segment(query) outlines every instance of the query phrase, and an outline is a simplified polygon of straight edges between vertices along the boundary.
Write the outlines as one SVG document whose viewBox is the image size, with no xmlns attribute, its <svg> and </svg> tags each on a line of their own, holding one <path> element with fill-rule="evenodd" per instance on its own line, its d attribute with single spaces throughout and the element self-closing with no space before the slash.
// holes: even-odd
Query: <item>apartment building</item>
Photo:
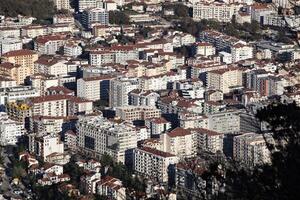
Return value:
<svg viewBox="0 0 300 200">
<path fill-rule="evenodd" d="M 34 72 L 38 74 L 43 74 L 51 76 L 66 76 L 68 73 L 68 66 L 65 64 L 67 61 L 63 59 L 61 59 L 50 57 L 40 57 L 34 64 Z"/>
<path fill-rule="evenodd" d="M 74 23 L 74 17 L 70 14 L 57 14 L 53 16 L 53 24 L 67 24 Z"/>
<path fill-rule="evenodd" d="M 234 37 L 230 36 L 227 35 L 217 31 L 211 30 L 208 30 L 201 32 L 199 36 L 200 40 L 203 41 L 210 43 L 214 45 L 216 49 L 216 51 L 225 51 L 229 53 L 232 51 L 230 50 L 233 45 L 240 43 L 245 45 L 247 44 L 246 42 Z"/>
<path fill-rule="evenodd" d="M 156 106 L 156 103 L 158 99 L 160 96 L 158 93 L 150 91 L 146 91 L 138 89 L 134 89 L 136 90 L 132 90 L 128 95 L 129 95 L 129 103 L 130 105 L 139 106 Z"/>
<path fill-rule="evenodd" d="M 215 47 L 211 44 L 207 42 L 197 42 L 192 45 L 194 46 L 196 55 L 209 56 L 215 55 L 216 51 Z"/>
<path fill-rule="evenodd" d="M 21 40 L 17 38 L 0 38 L 0 56 L 1 56 L 6 53 L 12 51 L 21 50 L 23 48 L 23 44 Z"/>
<path fill-rule="evenodd" d="M 33 38 L 37 38 L 35 37 L 46 35 L 48 31 L 47 26 L 41 25 L 31 25 L 23 27 L 21 29 L 21 36 L 26 37 Z"/>
<path fill-rule="evenodd" d="M 137 146 L 137 136 L 136 129 L 130 124 L 124 122 L 116 121 L 110 121 L 104 118 L 100 115 L 101 116 L 90 116 L 80 117 L 78 121 L 77 127 L 78 139 L 78 146 L 80 150 L 86 154 L 94 157 L 100 159 L 101 155 L 106 153 L 113 157 L 114 161 L 125 163 L 126 158 L 131 158 L 132 154 L 131 150 Z"/>
<path fill-rule="evenodd" d="M 93 108 L 92 101 L 69 95 L 63 95 L 57 94 L 59 95 L 52 95 L 36 97 L 29 100 L 29 104 L 31 105 L 32 113 L 33 115 L 52 116 L 63 116 L 65 117 L 70 115 L 71 116 L 77 114 L 88 114 L 92 112 Z"/>
<path fill-rule="evenodd" d="M 91 65 L 100 66 L 104 64 L 110 63 L 114 63 L 125 64 L 129 60 L 138 60 L 139 58 L 139 52 L 136 47 L 137 46 L 126 45 L 128 46 L 114 46 L 107 48 L 101 48 L 97 50 L 93 51 L 90 52 L 90 63 Z"/>
<path fill-rule="evenodd" d="M 239 132 L 240 130 L 240 118 L 237 111 L 227 111 L 226 112 L 222 112 L 210 114 L 208 116 L 208 127 L 207 129 L 218 132 L 219 133 L 224 133 L 224 134 L 228 133 L 235 134 Z"/>
<path fill-rule="evenodd" d="M 199 2 L 194 4 L 193 5 L 193 19 L 197 21 L 199 21 L 203 19 L 205 19 L 210 20 L 208 19 L 216 20 L 222 22 L 230 22 L 233 16 L 237 14 L 239 10 L 243 5 L 241 4 L 229 4 L 217 2 Z"/>
<path fill-rule="evenodd" d="M 190 130 L 184 129 L 180 127 L 178 127 L 173 130 L 167 133 L 161 134 L 160 137 L 163 142 L 163 151 L 168 152 L 175 155 L 180 158 L 188 157 L 192 157 L 196 155 L 197 151 L 197 142 L 196 135 L 192 132 Z"/>
<path fill-rule="evenodd" d="M 83 11 L 82 18 L 82 23 L 85 28 L 92 28 L 93 24 L 97 24 L 106 25 L 109 23 L 109 15 L 108 11 L 102 8 L 91 8 Z"/>
<path fill-rule="evenodd" d="M 223 134 L 221 133 L 203 128 L 199 128 L 195 129 L 191 129 L 191 132 L 195 134 L 197 139 L 197 150 L 201 152 L 205 151 L 206 152 L 215 153 L 219 151 L 219 152 L 223 152 Z"/>
<path fill-rule="evenodd" d="M 109 106 L 112 107 L 118 107 L 125 106 L 129 105 L 129 97 L 128 95 L 132 90 L 137 89 L 138 89 L 139 85 L 139 80 L 136 78 L 117 78 L 119 79 L 115 79 L 111 80 L 110 84 L 109 97 Z"/>
<path fill-rule="evenodd" d="M 229 93 L 232 89 L 233 88 L 237 86 L 242 86 L 242 71 L 238 68 L 225 68 L 227 69 L 216 70 L 207 72 L 207 87 L 213 89 L 219 90 L 223 92 L 224 93 Z"/>
<path fill-rule="evenodd" d="M 39 91 L 35 88 L 31 86 L 18 86 L 14 87 L 0 88 L 0 104 L 4 105 L 10 102 L 15 102 L 19 100 L 24 100 L 28 98 L 40 96 L 40 95 Z"/>
<path fill-rule="evenodd" d="M 109 93 L 110 83 L 111 81 L 114 77 L 110 75 L 101 75 L 99 76 L 82 78 L 77 80 L 77 96 L 83 98 L 94 101 L 101 100 L 109 100 Z"/>
<path fill-rule="evenodd" d="M 270 158 L 270 152 L 266 146 L 266 142 L 263 136 L 263 135 L 255 133 L 244 133 L 246 134 L 239 135 L 234 137 L 233 142 L 233 159 L 237 161 L 239 161 L 243 163 L 249 167 L 253 167 L 260 164 L 268 163 L 271 161 Z"/>
<path fill-rule="evenodd" d="M 6 77 L 5 75 L 5 77 L 0 75 L 0 88 L 5 88 L 16 87 L 17 85 L 15 80 L 10 78 L 11 77 Z"/>
<path fill-rule="evenodd" d="M 171 129 L 171 123 L 164 118 L 162 117 L 157 117 L 159 118 L 154 118 L 146 119 L 145 122 L 145 126 L 150 129 L 150 133 L 152 137 L 156 137 L 163 133 L 164 133 Z"/>
<path fill-rule="evenodd" d="M 48 156 L 52 154 L 53 153 L 58 153 L 63 154 L 64 152 L 64 145 L 62 141 L 60 140 L 60 136 L 52 133 L 53 134 L 40 135 L 42 136 L 29 135 L 29 151 L 34 154 L 40 157 L 44 160 L 46 160 Z"/>
<path fill-rule="evenodd" d="M 70 0 L 52 0 L 54 4 L 54 6 L 55 6 L 57 10 L 71 10 Z"/>
<path fill-rule="evenodd" d="M 116 178 L 109 176 L 105 176 L 105 177 L 101 179 L 101 181 L 97 183 L 96 188 L 97 188 L 96 191 L 97 194 L 106 196 L 109 198 L 117 200 L 121 200 L 126 199 L 126 188 L 125 188 L 120 180 Z"/>
<path fill-rule="evenodd" d="M 234 45 L 231 48 L 232 62 L 234 63 L 242 60 L 251 59 L 253 58 L 253 52 L 254 50 L 252 46 L 246 45 L 239 43 Z"/>
<path fill-rule="evenodd" d="M 46 35 L 44 36 L 40 36 L 35 39 L 34 44 L 34 48 L 40 55 L 44 54 L 47 55 L 55 55 L 58 50 L 64 45 L 66 41 L 65 39 L 66 39 L 64 35 Z"/>
<path fill-rule="evenodd" d="M 117 107 L 115 108 L 116 112 L 116 116 L 123 120 L 128 121 L 143 120 L 160 117 L 161 113 L 160 110 L 154 107 L 140 106 L 124 106 L 122 107 Z"/>
<path fill-rule="evenodd" d="M 8 37 L 15 38 L 19 38 L 20 36 L 20 30 L 19 28 L 7 27 L 3 27 L 1 28 L 0 29 L 0 38 L 10 38 Z"/>
<path fill-rule="evenodd" d="M 63 46 L 64 54 L 65 56 L 76 57 L 77 57 L 82 54 L 82 47 L 77 43 L 79 42 L 70 41 L 68 42 Z"/>
<path fill-rule="evenodd" d="M 163 182 L 167 182 L 169 177 L 168 175 L 171 171 L 175 169 L 175 164 L 178 163 L 179 159 L 174 155 L 170 153 L 165 152 L 147 147 L 140 147 L 142 148 L 138 148 L 134 149 L 134 169 L 137 173 L 147 177 L 153 179 L 153 181 Z"/>
<path fill-rule="evenodd" d="M 2 55 L 2 63 L 11 63 L 19 67 L 19 68 L 14 70 L 16 70 L 15 76 L 11 77 L 18 82 L 16 84 L 20 84 L 24 83 L 24 79 L 28 76 L 33 74 L 34 72 L 34 62 L 38 59 L 38 55 L 36 52 L 29 50 L 22 49 L 22 50 L 11 51 L 6 53 Z M 15 68 L 12 66 L 7 66 L 10 64 L 3 64 L 9 68 Z"/>
<path fill-rule="evenodd" d="M 79 0 L 78 3 L 78 8 L 79 12 L 83 12 L 86 9 L 100 7 L 100 2 L 103 3 L 99 0 Z"/>
<path fill-rule="evenodd" d="M 3 112 L 0 112 L 0 142 L 1 146 L 12 145 L 16 145 L 19 139 L 26 133 L 24 128 L 24 124 L 23 123 L 12 120 L 11 120 L 7 114 Z"/>
</svg>

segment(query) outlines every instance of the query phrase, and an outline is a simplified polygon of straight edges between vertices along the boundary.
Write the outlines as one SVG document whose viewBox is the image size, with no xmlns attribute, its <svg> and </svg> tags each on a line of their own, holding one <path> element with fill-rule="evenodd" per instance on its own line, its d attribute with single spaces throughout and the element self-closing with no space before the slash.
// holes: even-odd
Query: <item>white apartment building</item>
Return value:
<svg viewBox="0 0 300 200">
<path fill-rule="evenodd" d="M 129 95 L 128 97 L 129 92 L 130 92 L 135 89 L 138 89 L 139 85 L 139 79 L 135 78 L 120 78 L 112 80 L 111 80 L 110 84 L 109 101 L 109 106 L 112 107 L 118 107 L 125 106 L 129 105 Z"/>
<path fill-rule="evenodd" d="M 196 55 L 211 56 L 216 54 L 216 50 L 214 46 L 211 44 L 207 42 L 198 42 L 194 44 L 195 48 Z"/>
<path fill-rule="evenodd" d="M 16 87 L 17 85 L 16 81 L 12 79 L 4 77 L 5 76 L 0 76 L 0 88 L 7 88 Z"/>
<path fill-rule="evenodd" d="M 130 124 L 122 122 L 120 123 L 114 121 L 110 121 L 104 118 L 100 115 L 101 116 L 90 116 L 80 117 L 77 124 L 78 141 L 78 145 L 81 150 L 88 155 L 90 155 L 99 159 L 104 153 L 106 153 L 113 157 L 115 161 L 125 163 L 125 159 L 131 156 L 130 150 L 134 149 L 137 145 L 137 133 L 134 126 Z"/>
<path fill-rule="evenodd" d="M 102 75 L 94 77 L 82 78 L 77 80 L 77 96 L 83 98 L 94 101 L 101 100 L 108 100 L 109 98 L 109 90 L 110 82 L 113 77 L 109 75 Z"/>
<path fill-rule="evenodd" d="M 59 48 L 63 46 L 65 43 L 66 42 L 64 36 L 56 35 L 49 35 L 45 36 L 41 36 L 36 39 L 34 43 L 34 49 L 40 54 L 51 55 L 55 55 Z"/>
<path fill-rule="evenodd" d="M 94 66 L 100 66 L 104 64 L 113 63 L 115 62 L 115 54 L 113 52 L 101 51 L 93 51 L 91 52 L 90 53 L 90 64 Z"/>
<path fill-rule="evenodd" d="M 254 167 L 256 165 L 267 163 L 271 162 L 270 157 L 270 152 L 266 146 L 266 142 L 263 136 L 263 135 L 255 133 L 247 133 L 237 136 L 235 136 L 233 140 L 233 159 L 237 161 L 239 161 L 245 164 L 250 167 Z"/>
<path fill-rule="evenodd" d="M 155 76 L 145 76 L 141 78 L 140 79 L 140 89 L 146 90 L 163 90 L 167 89 L 168 83 L 171 83 L 176 81 L 185 80 L 186 78 L 186 70 L 184 69 L 178 69 L 178 72 L 176 73 L 170 72 L 163 74 Z"/>
<path fill-rule="evenodd" d="M 72 42 L 68 42 L 63 46 L 64 54 L 65 56 L 76 57 L 77 57 L 82 54 L 82 48 L 83 47 L 79 46 L 79 44 Z"/>
<path fill-rule="evenodd" d="M 236 44 L 231 47 L 231 51 L 232 61 L 234 63 L 242 60 L 251 59 L 253 58 L 253 52 L 254 50 L 252 46 L 246 45 L 239 43 L 240 44 Z"/>
<path fill-rule="evenodd" d="M 20 50 L 23 48 L 23 45 L 21 40 L 16 38 L 1 38 L 0 41 L 0 56 L 1 56 L 6 53 L 11 51 Z"/>
<path fill-rule="evenodd" d="M 102 179 L 101 178 L 101 182 L 98 182 L 96 188 L 97 188 L 96 192 L 97 194 L 106 196 L 109 198 L 117 200 L 122 200 L 126 199 L 126 188 L 122 186 L 124 185 L 122 183 L 119 179 L 109 176 L 107 176 Z"/>
<path fill-rule="evenodd" d="M 228 93 L 230 92 L 232 87 L 238 86 L 242 86 L 242 71 L 238 68 L 227 68 L 225 69 L 215 70 L 207 72 L 207 87 L 211 89 L 220 90 L 224 93 Z"/>
<path fill-rule="evenodd" d="M 156 118 L 160 117 L 161 113 L 161 111 L 155 107 L 141 106 L 125 106 L 121 107 L 116 107 L 116 117 L 117 117 L 123 120 L 127 121 L 144 120 L 152 118 Z"/>
<path fill-rule="evenodd" d="M 79 5 L 78 3 L 78 8 L 79 12 L 83 12 L 86 9 L 100 7 L 100 6 L 102 2 L 103 1 L 97 0 L 80 0 L 78 1 Z"/>
<path fill-rule="evenodd" d="M 163 151 L 168 152 L 175 155 L 180 158 L 191 157 L 195 156 L 197 152 L 197 142 L 196 135 L 189 130 L 178 127 L 171 131 L 160 135 L 160 138 L 163 142 Z"/>
<path fill-rule="evenodd" d="M 0 144 L 1 146 L 12 145 L 17 145 L 15 144 L 19 141 L 17 140 L 26 133 L 24 128 L 24 124 L 22 123 L 11 120 L 7 114 L 3 112 L 0 112 Z"/>
<path fill-rule="evenodd" d="M 241 4 L 230 4 L 215 2 L 209 2 L 211 3 L 203 2 L 199 2 L 195 4 L 193 4 L 193 19 L 197 21 L 199 21 L 203 19 L 213 19 L 222 22 L 230 22 L 233 16 L 237 14 L 239 10 L 243 5 Z"/>
<path fill-rule="evenodd" d="M 130 105 L 139 106 L 156 106 L 156 103 L 158 99 L 160 96 L 158 93 L 150 91 L 146 91 L 137 89 L 136 90 L 132 90 L 129 94 L 129 101 Z"/>
<path fill-rule="evenodd" d="M 66 76 L 68 73 L 68 66 L 64 63 L 68 62 L 66 60 L 62 60 L 54 58 L 40 57 L 34 64 L 34 72 L 38 74 L 52 75 L 55 76 Z"/>
<path fill-rule="evenodd" d="M 15 86 L 17 87 L 12 87 L 0 88 L 0 106 L 1 104 L 3 105 L 9 102 L 14 102 L 18 100 L 24 100 L 28 98 L 36 97 L 40 96 L 39 90 L 31 86 Z"/>
<path fill-rule="evenodd" d="M 147 147 L 140 147 L 142 148 L 138 148 L 134 149 L 134 170 L 138 173 L 143 175 L 149 178 L 153 179 L 153 181 L 163 182 L 167 182 L 168 180 L 168 174 L 169 170 L 174 169 L 176 163 L 178 163 L 179 159 L 179 158 L 172 154 L 158 150 Z"/>
<path fill-rule="evenodd" d="M 53 134 L 48 134 L 46 135 L 38 136 L 30 135 L 29 140 L 29 148 L 30 152 L 31 152 L 42 158 L 44 159 L 42 160 L 46 160 L 48 156 L 54 153 L 64 154 L 64 145 L 62 141 L 61 143 L 60 137 L 59 135 Z"/>
<path fill-rule="evenodd" d="M 22 27 L 21 30 L 21 36 L 26 37 L 33 38 L 37 38 L 35 37 L 46 35 L 48 31 L 47 28 L 47 26 L 37 25 L 28 25 L 30 26 Z"/>
<path fill-rule="evenodd" d="M 164 118 L 162 117 L 158 117 L 160 118 L 154 118 L 145 120 L 145 126 L 149 128 L 151 136 L 159 136 L 161 134 L 167 132 L 170 128 L 171 130 L 171 123 Z"/>
<path fill-rule="evenodd" d="M 1 28 L 0 29 L 0 38 L 8 38 L 10 37 L 15 38 L 19 38 L 20 36 L 20 29 L 16 28 L 5 27 Z"/>
<path fill-rule="evenodd" d="M 82 23 L 85 28 L 92 28 L 92 24 L 94 23 L 106 25 L 109 23 L 109 12 L 102 8 L 90 8 L 92 9 L 87 9 L 83 11 L 82 19 Z"/>
<path fill-rule="evenodd" d="M 74 17 L 70 14 L 57 14 L 53 16 L 53 24 L 67 24 L 74 23 Z"/>
<path fill-rule="evenodd" d="M 224 137 L 222 133 L 218 133 L 218 132 L 202 128 L 198 128 L 196 129 L 192 129 L 191 132 L 195 134 L 196 134 L 197 142 L 197 149 L 201 151 L 205 151 L 213 153 L 215 153 L 218 151 L 223 152 L 223 137 Z"/>
<path fill-rule="evenodd" d="M 207 129 L 218 132 L 219 133 L 228 133 L 235 134 L 239 132 L 240 130 L 240 118 L 237 112 L 233 111 L 228 111 L 226 112 L 222 112 L 210 114 L 208 116 L 208 127 Z"/>
<path fill-rule="evenodd" d="M 70 4 L 70 0 L 52 0 L 57 10 L 70 10 L 71 8 Z"/>
</svg>

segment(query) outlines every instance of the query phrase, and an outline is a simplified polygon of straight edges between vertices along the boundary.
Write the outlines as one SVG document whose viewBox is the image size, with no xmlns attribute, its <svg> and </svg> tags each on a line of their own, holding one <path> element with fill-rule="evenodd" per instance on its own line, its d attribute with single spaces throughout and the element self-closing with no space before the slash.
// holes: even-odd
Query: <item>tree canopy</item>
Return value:
<svg viewBox="0 0 300 200">
<path fill-rule="evenodd" d="M 51 18 L 55 12 L 55 8 L 53 2 L 50 0 L 1 0 L 0 7 L 0 14 L 2 14 L 6 16 L 15 17 L 18 15 L 31 16 L 36 18 L 39 20 L 45 20 Z"/>
</svg>

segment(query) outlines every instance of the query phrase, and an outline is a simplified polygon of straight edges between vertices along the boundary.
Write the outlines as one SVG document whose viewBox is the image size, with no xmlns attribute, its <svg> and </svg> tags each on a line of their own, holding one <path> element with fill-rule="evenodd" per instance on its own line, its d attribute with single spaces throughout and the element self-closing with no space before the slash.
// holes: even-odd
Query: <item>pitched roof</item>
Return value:
<svg viewBox="0 0 300 200">
<path fill-rule="evenodd" d="M 178 127 L 176 128 L 166 134 L 170 137 L 178 137 L 185 136 L 191 134 L 191 133 L 188 129 L 184 129 L 180 127 Z"/>
</svg>

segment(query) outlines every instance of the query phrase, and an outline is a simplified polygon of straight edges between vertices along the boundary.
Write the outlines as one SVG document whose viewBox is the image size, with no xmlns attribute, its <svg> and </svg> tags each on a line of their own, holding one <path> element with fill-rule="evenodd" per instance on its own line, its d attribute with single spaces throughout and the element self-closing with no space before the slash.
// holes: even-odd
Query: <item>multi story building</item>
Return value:
<svg viewBox="0 0 300 200">
<path fill-rule="evenodd" d="M 12 51 L 21 50 L 23 47 L 22 41 L 20 39 L 14 38 L 1 38 L 0 41 L 0 56 L 1 56 L 6 53 Z"/>
<path fill-rule="evenodd" d="M 103 3 L 99 0 L 79 0 L 78 3 L 78 8 L 79 12 L 83 12 L 86 9 L 99 7 L 100 6 L 100 2 Z"/>
<path fill-rule="evenodd" d="M 199 129 L 192 129 L 191 132 L 195 134 L 197 139 L 197 149 L 201 151 L 205 151 L 213 153 L 219 152 L 223 152 L 223 134 L 218 132 L 202 128 L 197 128 Z"/>
<path fill-rule="evenodd" d="M 116 116 L 123 120 L 128 121 L 143 120 L 160 117 L 161 113 L 160 110 L 154 107 L 138 106 L 124 106 L 122 107 L 116 107 Z"/>
<path fill-rule="evenodd" d="M 218 132 L 219 133 L 231 133 L 235 134 L 239 132 L 240 130 L 240 122 L 239 124 L 240 118 L 237 111 L 227 111 L 226 112 L 222 112 L 210 114 L 208 116 L 208 127 L 207 129 Z"/>
<path fill-rule="evenodd" d="M 19 69 L 15 69 L 20 73 L 16 73 L 15 79 L 17 82 L 17 84 L 21 84 L 24 83 L 24 79 L 28 76 L 33 74 L 34 72 L 34 63 L 38 58 L 38 54 L 33 51 L 29 50 L 22 49 L 22 50 L 11 51 L 6 53 L 2 55 L 2 62 L 6 62 L 11 63 L 15 65 L 19 65 L 20 66 Z"/>
<path fill-rule="evenodd" d="M 92 26 L 94 23 L 106 25 L 109 23 L 109 13 L 105 9 L 99 8 L 90 8 L 92 9 L 87 9 L 83 11 L 82 19 L 82 23 L 85 28 L 92 28 Z"/>
<path fill-rule="evenodd" d="M 35 41 L 34 42 L 34 49 L 40 54 L 51 55 L 55 55 L 58 50 L 65 44 L 65 36 L 63 35 L 47 35 L 43 36 L 37 37 Z"/>
<path fill-rule="evenodd" d="M 123 122 L 111 121 L 106 119 L 101 116 L 87 116 L 85 117 L 80 117 L 77 125 L 78 141 L 78 145 L 80 149 L 83 152 L 94 157 L 99 158 L 105 153 L 113 157 L 115 161 L 125 163 L 125 159 L 132 157 L 132 152 L 131 150 L 137 146 L 137 134 L 135 128 L 131 125 Z"/>
<path fill-rule="evenodd" d="M 197 21 L 199 21 L 203 19 L 213 19 L 222 22 L 230 22 L 233 16 L 237 14 L 239 10 L 243 5 L 241 4 L 230 4 L 215 2 L 209 2 L 211 3 L 205 2 L 199 2 L 193 5 L 193 19 Z"/>
<path fill-rule="evenodd" d="M 247 133 L 237 136 L 235 136 L 233 140 L 233 159 L 237 161 L 239 161 L 245 164 L 250 167 L 261 164 L 268 163 L 271 161 L 270 158 L 270 152 L 266 146 L 266 142 L 263 135 L 255 133 Z"/>
<path fill-rule="evenodd" d="M 31 86 L 18 86 L 14 87 L 0 88 L 0 105 L 4 105 L 10 102 L 15 102 L 19 100 L 24 100 L 28 98 L 40 96 L 40 95 L 39 91 L 35 88 Z"/>
<path fill-rule="evenodd" d="M 109 101 L 109 106 L 112 107 L 118 107 L 125 106 L 129 105 L 129 95 L 128 97 L 129 92 L 130 92 L 135 89 L 138 89 L 139 85 L 139 80 L 135 78 L 120 78 L 112 80 L 111 80 L 110 84 Z"/>
<path fill-rule="evenodd" d="M 158 117 L 160 118 L 156 118 L 146 119 L 145 122 L 145 126 L 149 128 L 150 129 L 150 133 L 152 137 L 156 137 L 163 133 L 167 132 L 170 128 L 171 130 L 171 123 L 164 118 L 162 117 Z"/>
<path fill-rule="evenodd" d="M 231 48 L 232 62 L 234 63 L 239 61 L 253 58 L 253 47 L 239 43 L 240 44 L 233 45 Z"/>
<path fill-rule="evenodd" d="M 179 127 L 167 133 L 161 134 L 160 137 L 162 139 L 163 143 L 163 151 L 168 152 L 175 155 L 180 158 L 188 157 L 192 157 L 196 155 L 197 151 L 197 142 L 196 135 L 192 132 L 189 130 Z"/>
<path fill-rule="evenodd" d="M 52 0 L 57 10 L 69 10 L 71 9 L 70 2 L 69 0 Z"/>
<path fill-rule="evenodd" d="M 156 106 L 156 103 L 157 101 L 160 96 L 158 93 L 150 91 L 146 91 L 137 89 L 133 90 L 129 93 L 129 103 L 130 105 L 139 106 Z"/>
<path fill-rule="evenodd" d="M 193 45 L 194 46 L 196 55 L 200 55 L 207 56 L 215 55 L 216 51 L 215 47 L 211 44 L 207 42 L 198 42 Z"/>
<path fill-rule="evenodd" d="M 57 14 L 53 16 L 53 24 L 65 24 L 65 23 L 67 24 L 74 23 L 74 17 L 70 14 Z"/>
<path fill-rule="evenodd" d="M 66 76 L 68 73 L 68 66 L 65 64 L 67 61 L 63 59 L 59 59 L 51 57 L 40 57 L 35 63 L 34 71 L 38 74 L 42 74 L 50 76 Z"/>
<path fill-rule="evenodd" d="M 175 168 L 175 164 L 178 163 L 179 159 L 174 155 L 173 154 L 154 149 L 147 147 L 140 147 L 142 148 L 138 148 L 134 149 L 134 169 L 136 172 L 145 176 L 159 182 L 167 182 L 169 177 L 168 173 L 172 173 L 173 172 Z"/>
<path fill-rule="evenodd" d="M 242 86 L 242 71 L 238 68 L 226 68 L 228 69 L 216 70 L 207 72 L 207 87 L 210 88 L 220 90 L 224 93 L 229 93 L 234 86 Z"/>
<path fill-rule="evenodd" d="M 44 160 L 46 160 L 48 156 L 52 154 L 53 153 L 58 153 L 63 154 L 64 152 L 64 145 L 60 140 L 60 136 L 55 134 L 47 134 L 39 136 L 31 135 L 29 137 L 29 148 L 30 152 L 31 152 L 42 158 Z"/>
<path fill-rule="evenodd" d="M 77 80 L 77 96 L 83 98 L 94 101 L 101 100 L 108 100 L 109 98 L 109 92 L 110 82 L 114 77 L 110 75 L 101 75 L 99 76 L 82 78 Z"/>
<path fill-rule="evenodd" d="M 24 124 L 20 122 L 17 122 L 8 118 L 10 116 L 3 112 L 0 112 L 0 142 L 1 146 L 12 145 L 16 145 L 18 141 L 25 133 Z"/>
<path fill-rule="evenodd" d="M 101 178 L 101 182 L 98 182 L 96 186 L 97 190 L 96 192 L 97 194 L 106 196 L 109 198 L 117 200 L 121 200 L 126 199 L 126 188 L 122 186 L 124 185 L 122 183 L 119 179 L 109 176 L 105 176 L 102 180 Z"/>
<path fill-rule="evenodd" d="M 32 113 L 33 115 L 52 116 L 71 116 L 77 114 L 88 114 L 92 112 L 93 108 L 92 101 L 69 95 L 63 95 L 57 94 L 59 95 L 51 95 L 36 97 L 29 100 L 29 104 L 31 105 Z"/>
<path fill-rule="evenodd" d="M 47 26 L 39 25 L 30 25 L 28 26 L 22 27 L 21 30 L 21 36 L 26 37 L 33 38 L 37 38 L 35 37 L 46 35 L 48 31 L 47 28 Z"/>
<path fill-rule="evenodd" d="M 71 41 L 69 42 L 68 42 L 63 46 L 64 54 L 65 56 L 76 57 L 77 57 L 82 54 L 82 48 L 78 43 Z"/>
</svg>

